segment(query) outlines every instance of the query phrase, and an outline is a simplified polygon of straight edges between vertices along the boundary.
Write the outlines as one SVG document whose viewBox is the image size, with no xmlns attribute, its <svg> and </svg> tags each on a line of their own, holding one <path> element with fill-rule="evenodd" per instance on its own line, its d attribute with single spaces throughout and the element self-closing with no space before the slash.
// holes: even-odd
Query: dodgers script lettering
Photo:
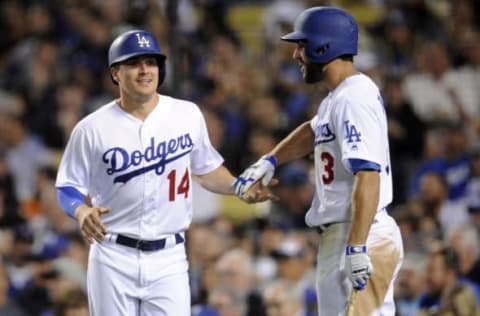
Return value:
<svg viewBox="0 0 480 316">
<path fill-rule="evenodd" d="M 134 177 L 154 169 L 157 175 L 162 175 L 165 169 L 165 165 L 186 155 L 193 149 L 193 141 L 188 133 L 156 144 L 154 137 L 150 138 L 150 144 L 145 148 L 144 152 L 137 150 L 130 152 L 121 147 L 114 147 L 107 150 L 102 157 L 103 162 L 109 166 L 106 170 L 108 175 L 112 175 L 126 171 L 128 171 L 114 178 L 114 183 L 125 183 Z M 152 163 L 141 168 L 130 170 L 134 167 L 141 165 L 143 162 Z"/>
</svg>

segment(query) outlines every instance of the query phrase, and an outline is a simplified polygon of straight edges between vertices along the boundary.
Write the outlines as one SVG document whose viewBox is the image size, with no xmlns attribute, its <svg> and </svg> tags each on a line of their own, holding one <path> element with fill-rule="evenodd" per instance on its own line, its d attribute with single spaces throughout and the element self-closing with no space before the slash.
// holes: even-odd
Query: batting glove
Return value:
<svg viewBox="0 0 480 316">
<path fill-rule="evenodd" d="M 367 253 L 367 247 L 364 245 L 348 245 L 346 248 L 346 252 L 345 271 L 353 286 L 357 290 L 363 290 L 365 287 L 369 278 L 373 271 L 373 268 L 369 257 Z"/>
<path fill-rule="evenodd" d="M 270 182 L 274 174 L 275 170 L 277 166 L 277 162 L 276 158 L 272 155 L 264 155 L 255 163 L 249 167 L 239 176 L 237 178 L 233 185 L 234 186 L 236 195 L 243 199 L 244 195 L 254 183 L 261 179 L 262 186 L 267 186 Z"/>
</svg>

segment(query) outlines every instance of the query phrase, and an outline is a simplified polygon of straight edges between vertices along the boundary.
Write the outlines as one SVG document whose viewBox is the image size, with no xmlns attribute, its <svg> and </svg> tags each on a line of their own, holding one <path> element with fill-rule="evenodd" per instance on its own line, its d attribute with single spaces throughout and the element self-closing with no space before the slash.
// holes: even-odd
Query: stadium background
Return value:
<svg viewBox="0 0 480 316">
<path fill-rule="evenodd" d="M 2 0 L 0 6 L 0 209 L 0 315 L 66 315 L 85 306 L 85 275 L 88 249 L 80 236 L 75 222 L 66 216 L 57 205 L 54 186 L 56 167 L 72 128 L 81 118 L 116 96 L 107 68 L 107 52 L 110 41 L 120 32 L 133 27 L 144 28 L 156 34 L 167 57 L 167 79 L 160 92 L 196 102 L 205 114 L 212 142 L 225 158 L 227 166 L 236 174 L 268 150 L 300 122 L 310 118 L 327 90 L 321 86 L 310 87 L 304 84 L 296 62 L 292 60 L 292 47 L 277 39 L 291 29 L 294 18 L 306 7 L 328 4 L 339 5 L 351 11 L 360 23 L 360 53 L 354 60 L 359 70 L 370 75 L 381 88 L 388 115 L 395 197 L 390 210 L 401 226 L 406 253 L 396 292 L 398 315 L 416 315 L 421 296 L 445 288 L 444 280 L 436 278 L 428 263 L 430 250 L 447 246 L 459 256 L 459 271 L 453 273 L 454 280 L 472 286 L 480 303 L 480 3 L 476 0 L 251 1 L 245 0 L 116 0 L 14 1 Z M 247 205 L 233 197 L 219 197 L 194 186 L 195 216 L 188 238 L 193 311 L 197 315 L 260 315 L 283 311 L 285 315 L 313 315 L 316 307 L 313 283 L 317 235 L 302 221 L 313 193 L 313 159 L 306 158 L 278 169 L 280 202 Z"/>
</svg>

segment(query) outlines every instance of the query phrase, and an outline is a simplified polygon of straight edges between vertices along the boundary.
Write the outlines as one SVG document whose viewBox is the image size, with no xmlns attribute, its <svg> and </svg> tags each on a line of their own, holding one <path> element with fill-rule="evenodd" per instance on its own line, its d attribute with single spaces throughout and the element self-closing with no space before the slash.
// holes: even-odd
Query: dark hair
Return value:
<svg viewBox="0 0 480 316">
<path fill-rule="evenodd" d="M 440 182 L 445 189 L 448 190 L 449 186 L 449 185 L 445 176 L 441 173 L 437 171 L 428 171 L 421 177 L 424 177 L 428 175 L 432 175 L 436 177 Z"/>
<path fill-rule="evenodd" d="M 442 254 L 444 258 L 445 262 L 447 268 L 454 270 L 458 273 L 460 269 L 460 265 L 459 258 L 456 252 L 451 248 L 445 248 L 442 250 Z"/>
<path fill-rule="evenodd" d="M 54 308 L 54 316 L 62 316 L 66 315 L 67 311 L 71 309 L 78 309 L 84 307 L 88 307 L 88 301 L 86 295 L 81 288 L 73 288 L 64 294 Z"/>
<path fill-rule="evenodd" d="M 460 273 L 460 263 L 458 255 L 455 250 L 449 247 L 443 247 L 443 248 L 436 250 L 432 251 L 432 254 L 441 256 L 443 258 L 446 269 L 455 271 L 456 273 Z"/>
<path fill-rule="evenodd" d="M 348 61 L 353 62 L 354 58 L 354 56 L 350 54 L 344 54 L 346 55 L 342 55 L 338 57 L 340 59 L 344 61 Z"/>
</svg>

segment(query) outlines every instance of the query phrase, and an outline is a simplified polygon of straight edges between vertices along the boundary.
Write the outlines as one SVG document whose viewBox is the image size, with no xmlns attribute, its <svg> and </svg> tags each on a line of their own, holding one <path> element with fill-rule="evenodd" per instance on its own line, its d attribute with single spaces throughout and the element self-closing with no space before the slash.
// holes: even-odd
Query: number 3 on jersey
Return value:
<svg viewBox="0 0 480 316">
<path fill-rule="evenodd" d="M 323 183 L 327 185 L 333 182 L 334 178 L 334 174 L 333 170 L 334 164 L 334 157 L 328 152 L 322 152 L 320 155 L 321 161 L 323 162 L 324 170 L 323 168 L 322 179 Z"/>
<path fill-rule="evenodd" d="M 174 201 L 176 197 L 176 195 L 184 194 L 184 197 L 187 198 L 190 187 L 189 176 L 188 167 L 185 171 L 185 172 L 178 185 L 177 187 L 176 184 L 176 170 L 171 170 L 167 177 L 169 181 L 169 201 Z"/>
</svg>

